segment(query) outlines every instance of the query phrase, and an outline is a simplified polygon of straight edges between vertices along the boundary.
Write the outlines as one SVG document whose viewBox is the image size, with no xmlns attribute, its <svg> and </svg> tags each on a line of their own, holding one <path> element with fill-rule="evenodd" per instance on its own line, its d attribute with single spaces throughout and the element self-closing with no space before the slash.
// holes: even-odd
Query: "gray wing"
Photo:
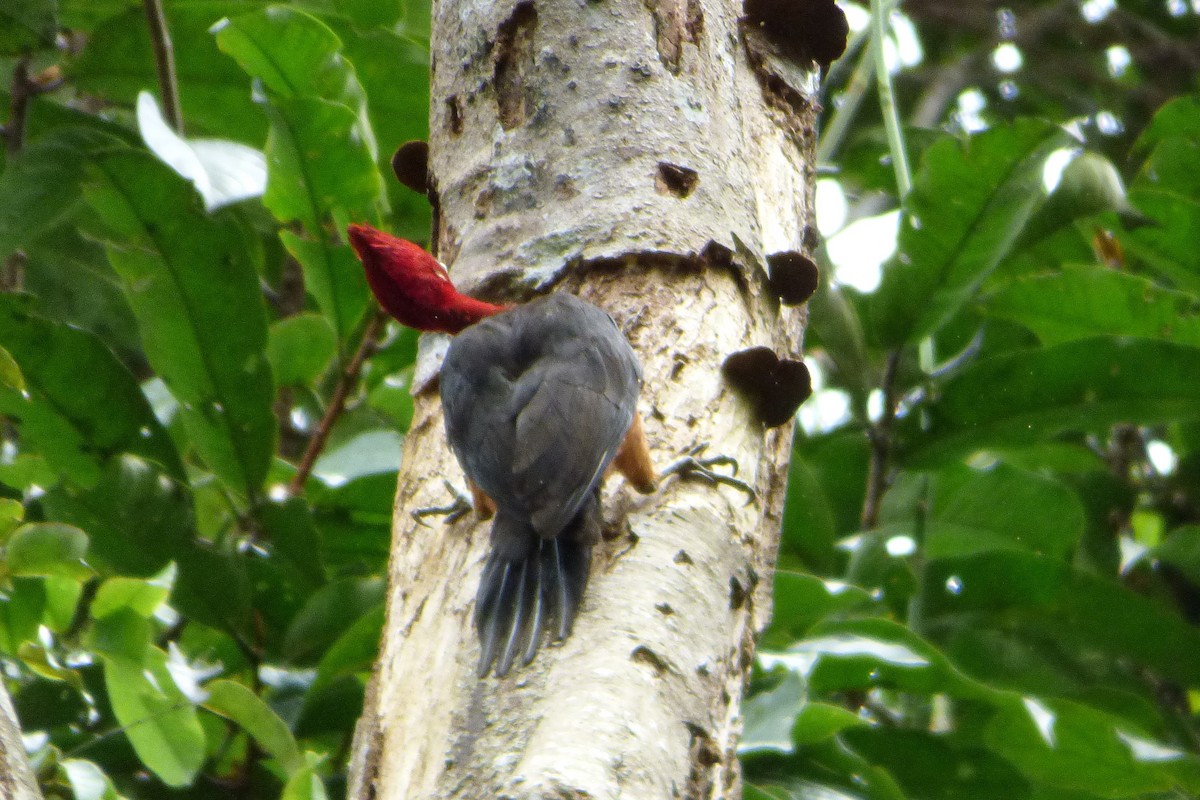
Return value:
<svg viewBox="0 0 1200 800">
<path fill-rule="evenodd" d="M 630 346 L 607 313 L 573 296 L 560 294 L 543 298 L 468 328 L 454 342 L 443 367 L 442 392 L 449 436 L 466 474 L 502 507 L 522 515 L 542 537 L 555 537 L 574 517 L 603 477 L 632 422 L 641 380 L 640 366 Z"/>
</svg>

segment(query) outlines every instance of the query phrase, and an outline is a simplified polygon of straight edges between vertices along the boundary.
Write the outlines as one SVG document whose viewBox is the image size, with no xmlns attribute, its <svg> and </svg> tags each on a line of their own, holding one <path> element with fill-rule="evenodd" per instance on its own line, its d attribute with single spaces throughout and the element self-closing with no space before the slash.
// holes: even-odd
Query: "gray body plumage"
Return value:
<svg viewBox="0 0 1200 800">
<path fill-rule="evenodd" d="M 453 339 L 442 368 L 441 389 L 448 439 L 467 477 L 493 500 L 498 510 L 492 528 L 492 548 L 477 594 L 476 621 L 482 644 L 480 675 L 486 674 L 495 660 L 497 676 L 505 674 L 516 659 L 526 663 L 536 654 L 545 629 L 560 639 L 568 634 L 588 577 L 590 550 L 600 534 L 598 487 L 632 423 L 641 381 L 640 365 L 628 342 L 607 313 L 569 294 L 553 294 L 496 315 L 468 327 Z"/>
</svg>

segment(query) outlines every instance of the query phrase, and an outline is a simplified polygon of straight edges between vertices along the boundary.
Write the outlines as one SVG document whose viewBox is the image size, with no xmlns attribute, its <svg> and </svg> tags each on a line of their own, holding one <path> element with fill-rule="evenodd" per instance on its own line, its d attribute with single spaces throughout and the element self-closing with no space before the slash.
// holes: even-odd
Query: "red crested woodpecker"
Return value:
<svg viewBox="0 0 1200 800">
<path fill-rule="evenodd" d="M 349 226 L 350 241 L 364 265 L 369 284 L 383 308 L 406 327 L 454 334 L 441 370 L 440 389 L 448 440 L 467 478 L 480 517 L 494 517 L 490 550 L 476 596 L 475 622 L 481 642 L 479 674 L 504 676 L 516 662 L 527 665 L 535 656 L 547 630 L 555 640 L 568 636 L 588 579 L 592 548 L 600 536 L 599 486 L 606 474 L 615 468 L 640 492 L 653 492 L 656 480 L 636 407 L 641 381 L 641 367 L 631 347 L 608 313 L 570 294 L 553 294 L 519 306 L 497 306 L 460 294 L 453 286 L 446 270 L 434 257 L 416 245 L 362 225 Z"/>
</svg>

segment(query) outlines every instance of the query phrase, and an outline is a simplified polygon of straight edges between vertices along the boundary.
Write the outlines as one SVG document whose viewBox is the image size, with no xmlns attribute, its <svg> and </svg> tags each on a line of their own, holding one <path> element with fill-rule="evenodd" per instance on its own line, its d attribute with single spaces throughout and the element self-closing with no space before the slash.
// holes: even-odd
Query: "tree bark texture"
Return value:
<svg viewBox="0 0 1200 800">
<path fill-rule="evenodd" d="M 7 690 L 0 684 L 0 800 L 41 800 L 42 796 L 36 779 L 29 763 L 23 744 L 20 725 Z"/>
<path fill-rule="evenodd" d="M 791 426 L 766 429 L 721 377 L 726 356 L 755 345 L 798 358 L 805 312 L 781 307 L 766 286 L 765 257 L 773 252 L 812 250 L 812 74 L 776 57 L 757 31 L 743 29 L 740 1 L 715 0 L 437 0 L 433 19 L 430 178 L 437 250 L 459 288 L 493 300 L 513 300 L 551 289 L 576 292 L 613 314 L 642 359 L 646 381 L 639 406 L 656 463 L 661 469 L 698 444 L 735 459 L 756 498 L 730 487 L 668 477 L 653 496 L 635 495 L 618 477 L 608 480 L 603 497 L 609 537 L 595 548 L 591 578 L 572 636 L 504 679 L 474 677 L 479 645 L 472 626 L 473 600 L 487 547 L 488 525 L 468 517 L 452 525 L 419 526 L 409 512 L 447 502 L 443 478 L 463 487 L 462 473 L 447 448 L 434 383 L 439 337 L 423 337 L 414 420 L 404 448 L 397 496 L 388 611 L 382 649 L 352 753 L 350 796 L 358 798 L 716 798 L 741 796 L 736 754 L 741 701 L 756 638 L 769 619 L 771 581 L 785 490 Z"/>
</svg>

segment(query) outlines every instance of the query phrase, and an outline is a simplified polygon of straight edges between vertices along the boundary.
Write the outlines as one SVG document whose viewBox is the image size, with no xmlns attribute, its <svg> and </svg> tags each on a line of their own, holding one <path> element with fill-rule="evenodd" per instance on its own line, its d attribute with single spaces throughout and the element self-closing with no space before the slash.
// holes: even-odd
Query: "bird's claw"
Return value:
<svg viewBox="0 0 1200 800">
<path fill-rule="evenodd" d="M 732 487 L 748 495 L 747 503 L 753 502 L 757 495 L 754 489 L 747 483 L 735 477 L 738 472 L 738 462 L 732 457 L 724 454 L 703 458 L 699 457 L 707 447 L 707 444 L 699 444 L 688 451 L 686 455 L 666 467 L 661 473 L 662 477 L 674 474 L 683 479 L 691 478 L 700 480 L 710 485 L 724 485 Z M 730 467 L 732 474 L 717 473 L 712 467 Z"/>
<path fill-rule="evenodd" d="M 430 516 L 445 516 L 444 524 L 449 525 L 453 524 L 472 510 L 472 504 L 465 494 L 459 490 L 449 480 L 443 480 L 444 486 L 454 499 L 450 504 L 443 506 L 436 506 L 417 509 L 411 512 L 412 517 L 420 526 L 429 527 L 424 518 Z"/>
</svg>

